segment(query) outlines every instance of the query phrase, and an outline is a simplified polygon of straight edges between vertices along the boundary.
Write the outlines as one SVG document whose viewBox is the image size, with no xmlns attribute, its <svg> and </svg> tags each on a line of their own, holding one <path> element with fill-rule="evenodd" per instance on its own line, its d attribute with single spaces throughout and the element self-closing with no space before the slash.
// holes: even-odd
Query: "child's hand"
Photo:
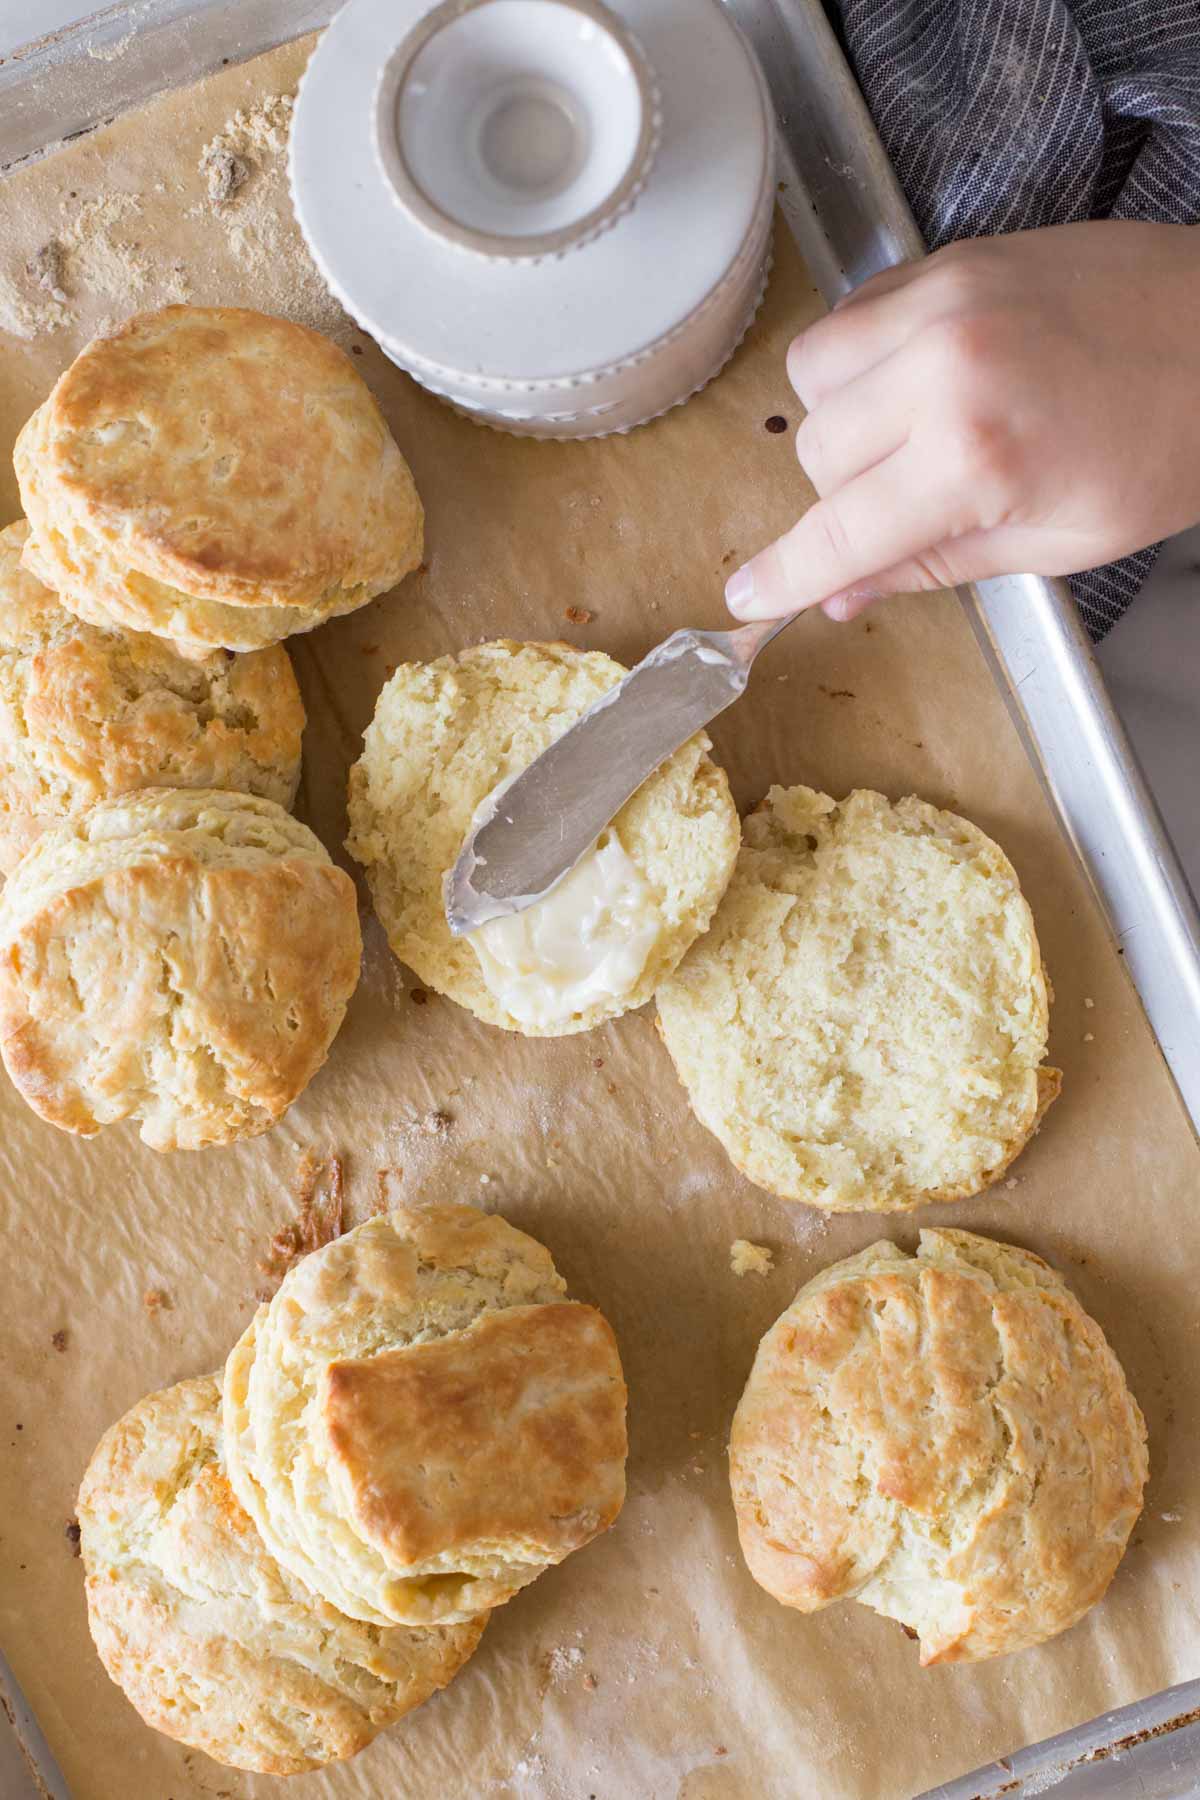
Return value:
<svg viewBox="0 0 1200 1800">
<path fill-rule="evenodd" d="M 788 375 L 808 413 L 797 434 L 797 455 L 820 498 L 793 529 L 735 573 L 725 588 L 728 606 L 741 619 L 773 617 L 821 603 L 832 618 L 849 619 L 878 597 L 1014 572 L 1060 575 L 1099 565 L 1200 521 L 1200 228 L 1099 220 L 962 243 L 871 279 L 791 344 Z"/>
</svg>

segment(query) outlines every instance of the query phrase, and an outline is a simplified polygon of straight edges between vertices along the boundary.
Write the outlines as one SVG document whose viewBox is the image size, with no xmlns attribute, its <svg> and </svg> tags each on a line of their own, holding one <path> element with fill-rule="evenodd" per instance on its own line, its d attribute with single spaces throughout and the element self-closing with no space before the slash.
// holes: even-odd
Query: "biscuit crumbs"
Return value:
<svg viewBox="0 0 1200 1800">
<path fill-rule="evenodd" d="M 77 1519 L 71 1518 L 66 1523 L 64 1529 L 64 1535 L 67 1541 L 72 1547 L 72 1556 L 79 1557 L 81 1553 L 81 1528 Z"/>
<path fill-rule="evenodd" d="M 578 626 L 590 624 L 594 619 L 595 615 L 591 610 L 573 605 L 565 609 L 564 616 L 567 621 Z"/>
<path fill-rule="evenodd" d="M 243 187 L 250 176 L 253 166 L 245 157 L 236 154 L 217 139 L 204 147 L 199 162 L 199 171 L 205 179 L 208 197 L 214 207 L 222 206 Z"/>
<path fill-rule="evenodd" d="M 150 1288 L 143 1293 L 143 1306 L 148 1313 L 153 1314 L 166 1310 L 171 1310 L 171 1300 L 166 1291 L 160 1288 Z"/>
<path fill-rule="evenodd" d="M 52 1333 L 51 1342 L 55 1352 L 65 1353 L 68 1347 L 69 1337 L 67 1329 L 61 1328 Z"/>
<path fill-rule="evenodd" d="M 270 1238 L 267 1253 L 257 1266 L 266 1283 L 255 1291 L 261 1302 L 270 1299 L 292 1267 L 305 1256 L 333 1242 L 346 1229 L 343 1162 L 340 1157 L 317 1158 L 310 1149 L 300 1157 L 293 1183 L 293 1191 L 297 1204 L 297 1215 Z"/>
<path fill-rule="evenodd" d="M 730 1261 L 732 1272 L 739 1277 L 752 1273 L 765 1277 L 773 1267 L 773 1253 L 768 1247 L 739 1238 L 730 1245 Z"/>
<path fill-rule="evenodd" d="M 36 286 L 48 293 L 51 299 L 64 305 L 68 299 L 64 284 L 65 278 L 65 259 L 62 245 L 55 239 L 51 239 L 38 250 L 28 261 L 26 267 L 27 273 Z"/>
<path fill-rule="evenodd" d="M 403 1179 L 403 1168 L 396 1165 L 386 1165 L 376 1169 L 377 1196 L 372 1212 L 374 1217 L 392 1210 L 391 1185 L 393 1178 L 397 1183 Z"/>
<path fill-rule="evenodd" d="M 584 1651 L 577 1646 L 558 1646 L 545 1653 L 541 1659 L 542 1670 L 548 1682 L 557 1688 L 561 1688 L 572 1675 L 578 1670 L 583 1661 Z"/>
</svg>

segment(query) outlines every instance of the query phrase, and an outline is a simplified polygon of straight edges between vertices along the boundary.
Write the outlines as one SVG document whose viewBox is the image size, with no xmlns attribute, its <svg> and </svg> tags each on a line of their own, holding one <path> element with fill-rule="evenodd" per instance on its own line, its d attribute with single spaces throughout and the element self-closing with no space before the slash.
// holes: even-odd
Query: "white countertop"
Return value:
<svg viewBox="0 0 1200 1800">
<path fill-rule="evenodd" d="M 1137 602 L 1100 648 L 1099 657 L 1116 703 L 1140 757 L 1194 888 L 1200 892 L 1200 651 L 1200 526 L 1165 547 L 1152 577 Z M 87 0 L 0 0 L 0 57 L 19 46 L 97 11 Z"/>
</svg>

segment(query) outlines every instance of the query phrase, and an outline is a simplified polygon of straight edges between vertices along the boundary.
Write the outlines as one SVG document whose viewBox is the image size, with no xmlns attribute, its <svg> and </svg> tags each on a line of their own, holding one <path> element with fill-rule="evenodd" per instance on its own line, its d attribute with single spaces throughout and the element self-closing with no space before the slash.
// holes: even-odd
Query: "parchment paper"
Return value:
<svg viewBox="0 0 1200 1800">
<path fill-rule="evenodd" d="M 1200 1508 L 1196 1145 L 1111 941 L 1030 769 L 956 600 L 938 596 L 895 604 L 848 628 L 806 618 L 765 655 L 747 696 L 713 732 L 743 806 L 776 781 L 918 793 L 970 815 L 1007 847 L 1031 899 L 1056 989 L 1052 1049 L 1066 1083 L 1041 1135 L 992 1194 L 923 1215 L 1029 1244 L 1062 1268 L 1119 1353 L 1149 1422 L 1153 1472 L 1146 1511 L 1109 1595 L 1082 1625 L 1042 1649 L 980 1666 L 921 1671 L 901 1628 L 851 1604 L 805 1620 L 763 1595 L 740 1564 L 726 1477 L 727 1427 L 760 1335 L 814 1270 L 886 1233 L 911 1244 L 917 1220 L 825 1219 L 755 1190 L 692 1118 L 647 1013 L 586 1036 L 539 1044 L 497 1033 L 437 997 L 422 1004 L 369 919 L 364 978 L 327 1068 L 273 1134 L 230 1150 L 160 1158 L 122 1127 L 89 1144 L 53 1131 L 0 1084 L 0 1192 L 4 1221 L 0 1639 L 79 1800 L 258 1799 L 277 1788 L 185 1752 L 144 1727 L 99 1666 L 86 1633 L 80 1566 L 66 1532 L 80 1475 L 102 1430 L 147 1390 L 217 1366 L 250 1314 L 268 1239 L 294 1214 L 294 1174 L 302 1151 L 345 1158 L 351 1218 L 364 1217 L 384 1180 L 407 1195 L 463 1198 L 501 1210 L 550 1246 L 577 1295 L 604 1308 L 619 1337 L 631 1393 L 630 1500 L 613 1532 L 497 1612 L 475 1660 L 449 1690 L 350 1763 L 292 1783 L 296 1800 L 535 1796 L 558 1800 L 899 1800 L 992 1757 L 1198 1672 Z M 389 666 L 492 636 L 568 638 L 632 661 L 679 623 L 722 624 L 721 576 L 807 503 L 790 436 L 763 429 L 770 414 L 798 422 L 782 363 L 788 337 L 820 308 L 781 226 L 767 307 L 732 366 L 704 395 L 631 437 L 575 446 L 526 443 L 469 425 L 415 387 L 342 321 L 410 459 L 429 513 L 427 571 L 363 612 L 291 643 L 310 716 L 300 810 L 340 856 L 346 772 Z M 95 199 L 127 192 L 135 204 L 94 210 L 108 236 L 82 255 L 61 330 L 0 341 L 0 439 L 4 447 L 97 322 L 170 295 L 320 312 L 268 173 L 251 213 L 214 215 L 196 168 L 199 149 L 239 107 L 294 87 L 306 49 L 293 45 L 153 106 L 0 183 L 0 274 L 21 292 L 24 259 Z M 727 1249 L 737 1235 L 771 1244 L 778 1260 L 769 1278 L 732 1276 Z M 430 1108 L 453 1117 L 444 1138 L 420 1129 Z M 16 486 L 2 467 L 0 516 L 16 512 Z M 122 305 L 114 267 L 139 289 Z M 582 628 L 564 619 L 570 605 L 595 614 Z M 247 233 L 275 244 L 266 267 Z"/>
</svg>

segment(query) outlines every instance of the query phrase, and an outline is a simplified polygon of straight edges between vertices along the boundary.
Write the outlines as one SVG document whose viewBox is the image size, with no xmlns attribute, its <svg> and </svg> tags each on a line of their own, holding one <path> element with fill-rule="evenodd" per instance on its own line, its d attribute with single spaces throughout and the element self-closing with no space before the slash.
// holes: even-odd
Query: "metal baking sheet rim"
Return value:
<svg viewBox="0 0 1200 1800">
<path fill-rule="evenodd" d="M 1095 890 L 1193 1125 L 1200 1125 L 1200 916 L 1148 787 L 1116 715 L 1065 583 L 1016 575 L 979 584 L 961 595 L 1026 748 Z M 875 271 L 923 253 L 923 243 L 819 0 L 724 0 L 760 55 L 776 105 L 784 180 L 779 203 L 819 289 L 830 303 Z M 132 0 L 103 10 L 0 61 L 0 174 L 172 86 L 196 80 L 227 62 L 240 61 L 326 23 L 338 7 L 327 0 Z M 1101 1778 L 1111 1800 L 1180 1800 L 1199 1793 L 1200 1733 L 1200 1679 L 1137 1702 L 945 1784 L 918 1800 L 997 1800 L 1032 1792 L 1091 1799 Z M 61 1775 L 10 1671 L 0 1657 L 0 1731 L 9 1729 L 33 1775 L 29 1794 L 67 1795 Z M 89 56 L 89 81 L 69 91 L 68 74 Z"/>
</svg>

